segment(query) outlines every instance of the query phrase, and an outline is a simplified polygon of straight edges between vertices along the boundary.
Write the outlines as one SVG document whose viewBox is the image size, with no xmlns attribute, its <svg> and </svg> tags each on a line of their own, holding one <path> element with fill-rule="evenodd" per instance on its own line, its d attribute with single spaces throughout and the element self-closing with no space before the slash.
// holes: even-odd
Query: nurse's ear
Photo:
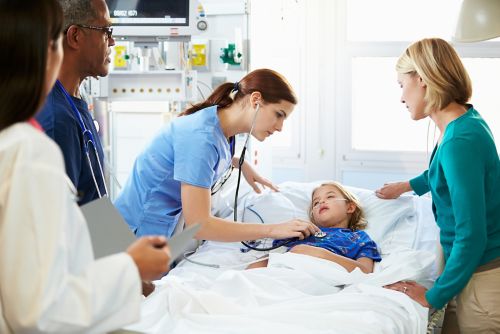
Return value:
<svg viewBox="0 0 500 334">
<path fill-rule="evenodd" d="M 260 104 L 258 105 L 262 106 L 262 96 L 260 92 L 256 91 L 255 91 L 251 93 L 250 97 L 250 101 L 251 105 L 253 108 L 257 108 L 257 104 Z"/>
</svg>

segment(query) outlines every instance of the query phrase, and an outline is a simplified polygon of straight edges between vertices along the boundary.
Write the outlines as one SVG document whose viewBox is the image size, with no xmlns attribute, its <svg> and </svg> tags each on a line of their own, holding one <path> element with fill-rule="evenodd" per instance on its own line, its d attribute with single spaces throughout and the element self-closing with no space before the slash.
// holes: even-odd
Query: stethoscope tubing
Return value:
<svg viewBox="0 0 500 334">
<path fill-rule="evenodd" d="M 66 90 L 59 80 L 57 80 L 56 85 L 62 92 L 71 108 L 72 111 L 76 117 L 79 125 L 81 129 L 84 145 L 84 149 L 86 157 L 94 184 L 98 193 L 99 198 L 101 198 L 108 195 L 108 191 L 102 166 L 96 146 L 94 141 L 92 132 L 86 127 L 81 114 Z M 95 172 L 91 162 L 89 150 L 91 144 L 95 154 L 99 170 L 103 184 L 105 193 L 102 194 L 98 184 Z"/>
<path fill-rule="evenodd" d="M 249 132 L 247 135 L 238 163 L 238 174 L 236 191 L 235 192 L 233 212 L 233 220 L 237 223 L 237 213 L 239 188 L 241 179 L 242 168 L 245 158 L 246 152 L 250 137 L 252 133 L 255 126 L 257 115 L 261 104 L 257 104 L 255 113 L 253 117 L 252 124 Z M 287 239 L 273 246 L 264 248 L 258 248 L 251 245 L 244 241 L 240 241 L 244 246 L 250 249 L 258 251 L 270 251 L 278 248 L 290 243 L 296 239 Z"/>
</svg>

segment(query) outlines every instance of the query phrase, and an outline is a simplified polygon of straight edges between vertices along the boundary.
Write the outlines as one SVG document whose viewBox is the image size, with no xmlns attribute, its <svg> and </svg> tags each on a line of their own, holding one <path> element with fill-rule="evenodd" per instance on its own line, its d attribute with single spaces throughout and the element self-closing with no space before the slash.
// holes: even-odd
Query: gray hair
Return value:
<svg viewBox="0 0 500 334">
<path fill-rule="evenodd" d="M 87 24 L 91 21 L 97 17 L 96 13 L 91 0 L 58 0 L 63 10 L 64 18 L 64 29 L 67 29 L 70 25 L 75 24 Z"/>
</svg>

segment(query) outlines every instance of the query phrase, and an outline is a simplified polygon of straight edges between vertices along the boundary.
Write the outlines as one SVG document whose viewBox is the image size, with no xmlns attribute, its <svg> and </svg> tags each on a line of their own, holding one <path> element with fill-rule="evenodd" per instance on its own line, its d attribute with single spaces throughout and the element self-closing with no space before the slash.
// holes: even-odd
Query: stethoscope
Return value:
<svg viewBox="0 0 500 334">
<path fill-rule="evenodd" d="M 234 200 L 233 215 L 233 220 L 237 223 L 237 216 L 238 196 L 242 170 L 242 166 L 244 162 L 246 152 L 250 137 L 253 131 L 256 121 L 257 116 L 260 106 L 261 105 L 257 103 L 255 112 L 252 123 L 251 128 L 246 138 L 238 163 L 238 174 L 237 183 Z M 244 241 L 241 241 L 242 244 L 249 249 L 260 251 L 270 251 L 286 245 L 292 242 L 297 240 L 297 238 L 291 238 L 289 239 L 285 239 L 281 242 L 277 243 L 272 246 L 263 248 L 259 248 Z M 318 238 L 322 238 L 326 236 L 325 232 L 321 231 L 315 233 L 314 236 Z"/>
<path fill-rule="evenodd" d="M 98 193 L 99 198 L 101 198 L 108 195 L 108 191 L 101 162 L 99 156 L 94 140 L 92 132 L 87 128 L 84 122 L 80 112 L 74 103 L 72 99 L 68 93 L 59 80 L 56 81 L 56 86 L 61 90 L 65 97 L 78 121 L 80 127 L 82 132 L 83 141 L 85 153 L 92 177 L 93 180 Z M 100 174 L 104 188 L 105 192 L 103 195 L 98 185 L 96 175 L 92 166 L 90 155 L 90 147 L 91 145 L 95 154 L 99 169 Z"/>
<path fill-rule="evenodd" d="M 241 178 L 242 168 L 251 133 L 252 133 L 256 122 L 256 118 L 261 104 L 257 104 L 250 131 L 247 135 L 238 163 L 238 177 L 234 200 L 234 205 L 233 220 L 237 222 L 238 195 Z M 267 259 L 267 256 L 254 259 L 250 262 L 231 266 L 223 267 L 217 264 L 212 264 L 194 260 L 191 257 L 196 251 L 185 252 L 183 257 L 187 261 L 199 265 L 218 269 L 223 268 L 230 268 L 245 267 L 248 265 Z M 289 238 L 291 239 L 286 239 L 279 243 L 270 247 L 263 248 L 259 248 L 244 241 L 240 242 L 248 249 L 259 251 L 268 251 L 276 249 L 297 240 L 297 238 Z M 313 235 L 318 238 L 323 238 L 327 234 L 321 231 Z M 263 219 L 255 212 L 260 219 L 262 223 L 264 223 Z M 232 146 L 230 151 L 233 153 Z M 241 250 L 242 252 L 246 251 Z"/>
</svg>

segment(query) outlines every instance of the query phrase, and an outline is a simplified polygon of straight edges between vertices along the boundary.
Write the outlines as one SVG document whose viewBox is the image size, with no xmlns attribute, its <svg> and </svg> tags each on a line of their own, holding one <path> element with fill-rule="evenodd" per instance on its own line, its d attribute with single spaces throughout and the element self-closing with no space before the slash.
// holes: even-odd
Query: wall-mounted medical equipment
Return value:
<svg viewBox="0 0 500 334">
<path fill-rule="evenodd" d="M 202 6 L 196 1 L 190 0 L 140 0 L 136 1 L 124 0 L 106 0 L 109 9 L 110 15 L 114 29 L 114 34 L 117 38 L 121 37 L 128 40 L 145 40 L 149 39 L 164 40 L 189 40 L 190 36 L 207 29 L 206 16 Z"/>
<path fill-rule="evenodd" d="M 227 68 L 225 69 L 241 70 L 246 68 L 247 59 L 245 55 L 247 52 L 246 43 L 247 45 L 248 41 L 243 39 L 241 29 L 239 28 L 235 28 L 234 33 L 234 42 L 230 42 L 225 46 L 220 49 L 220 55 L 219 57 L 222 63 L 226 64 Z"/>
<path fill-rule="evenodd" d="M 240 65 L 242 60 L 243 55 L 240 51 L 236 49 L 236 47 L 234 43 L 229 43 L 227 47 L 221 49 L 221 53 L 220 58 L 223 63 L 226 63 L 232 65 Z"/>
</svg>

